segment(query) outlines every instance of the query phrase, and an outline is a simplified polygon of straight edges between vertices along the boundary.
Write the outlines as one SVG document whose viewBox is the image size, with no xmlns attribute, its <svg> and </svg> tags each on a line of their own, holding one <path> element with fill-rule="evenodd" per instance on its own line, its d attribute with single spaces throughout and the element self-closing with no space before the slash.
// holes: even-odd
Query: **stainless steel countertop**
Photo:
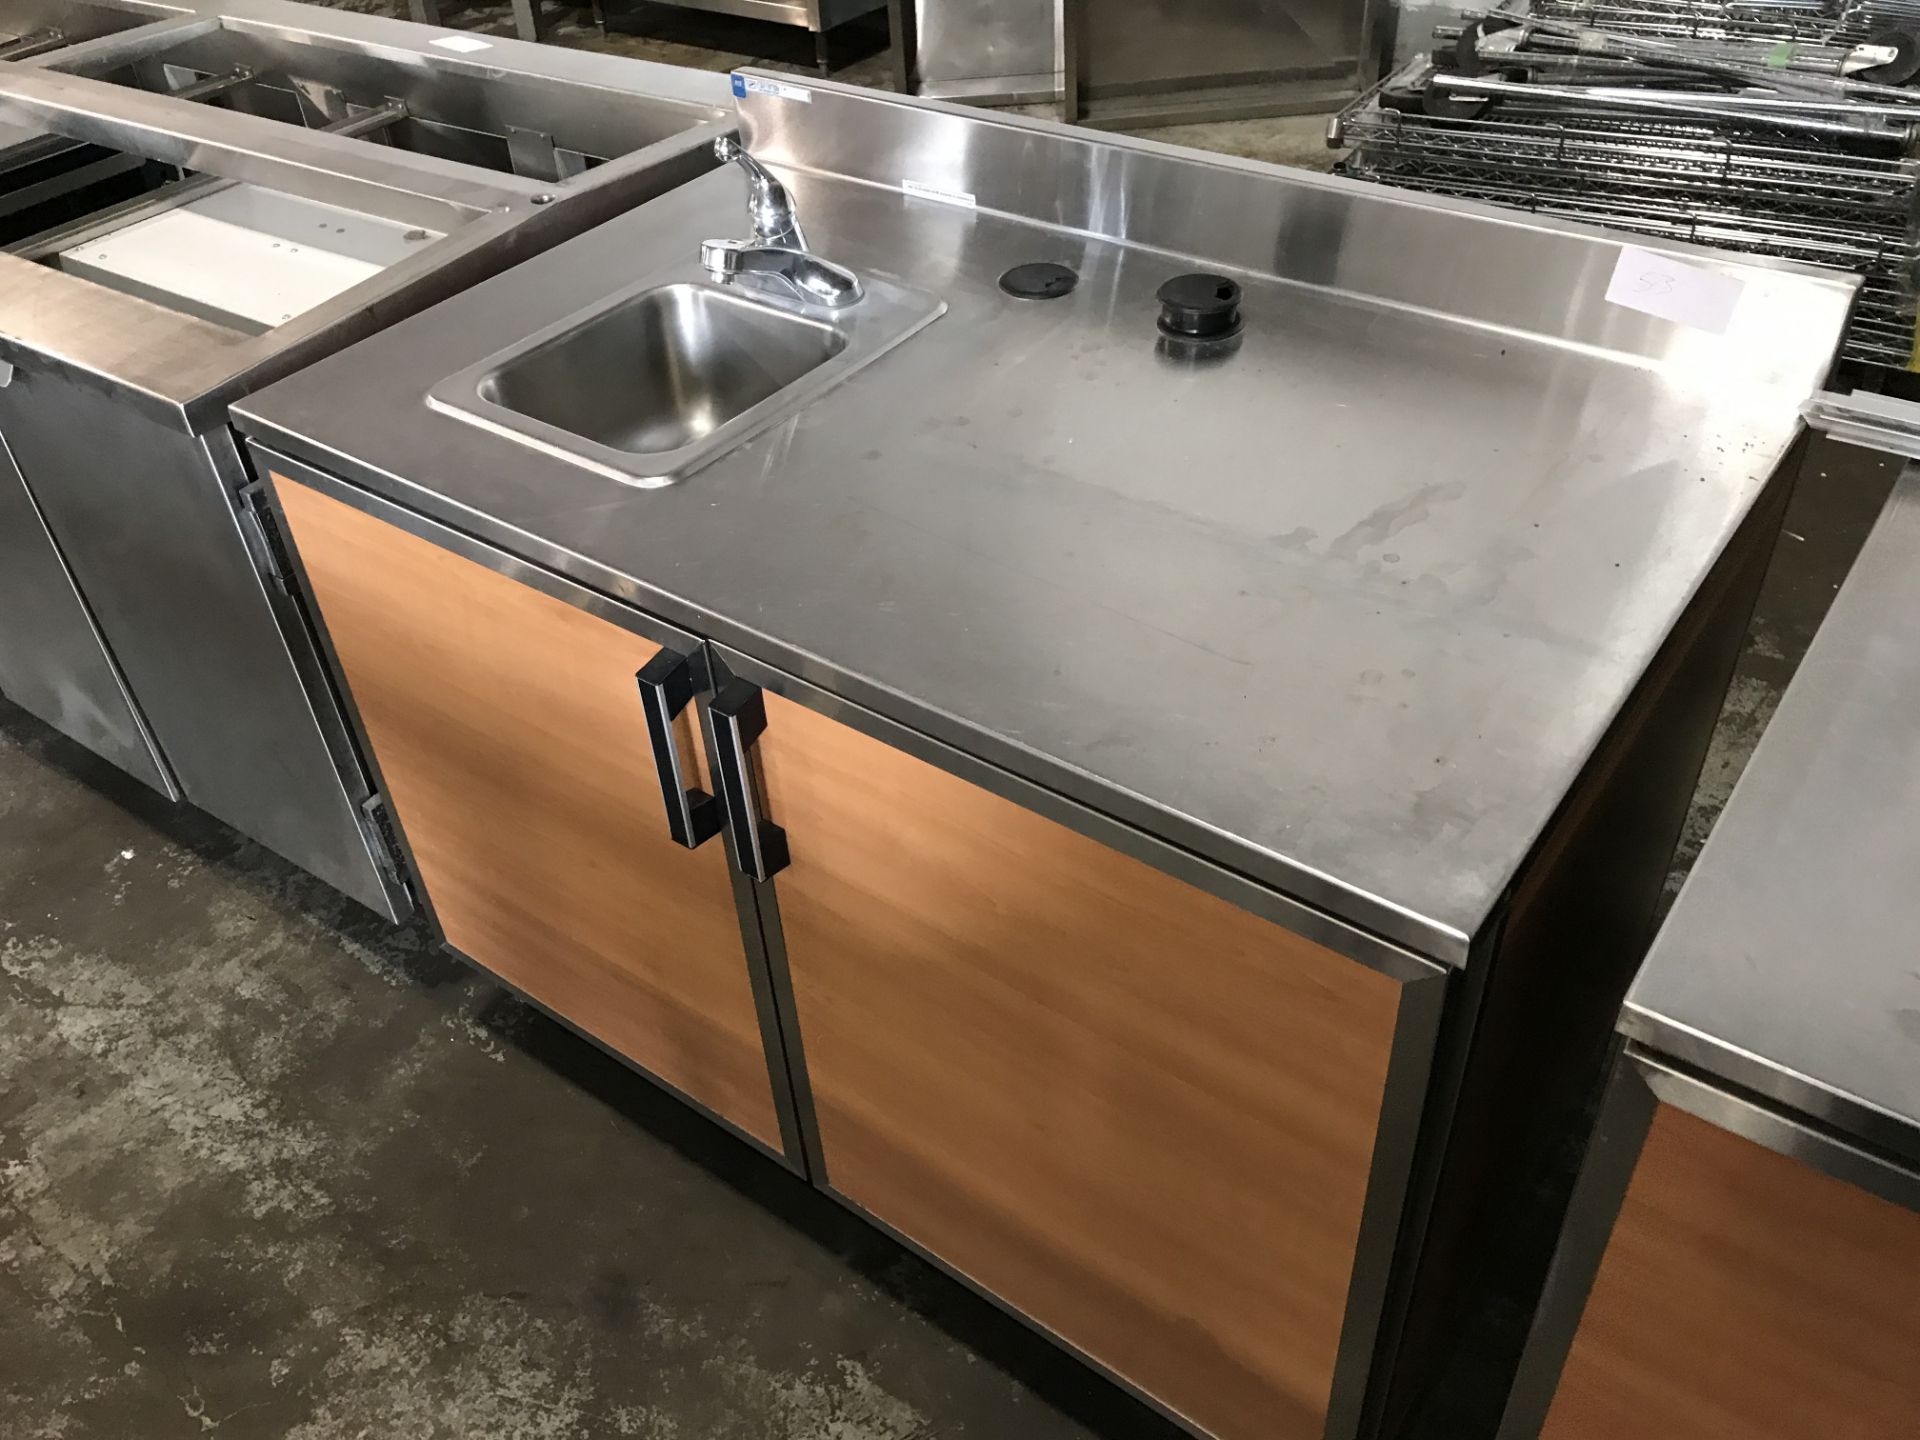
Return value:
<svg viewBox="0 0 1920 1440">
<path fill-rule="evenodd" d="M 1920 468 L 1907 469 L 1732 794 L 1629 996 L 1623 1029 L 1649 1045 L 1920 1165 L 1920 781 Z"/>
<path fill-rule="evenodd" d="M 742 122 L 760 153 L 785 168 L 813 245 L 830 258 L 932 291 L 951 305 L 945 317 L 806 410 L 670 489 L 638 492 L 425 408 L 427 387 L 714 236 L 742 231 L 745 186 L 733 170 L 707 176 L 242 402 L 235 423 L 264 441 L 618 598 L 628 599 L 1436 958 L 1458 965 L 1621 704 L 1797 433 L 1796 406 L 1826 373 L 1852 290 L 1835 277 L 1690 253 L 1750 290 L 1725 337 L 1651 319 L 1600 299 L 1621 242 L 1589 230 L 1032 122 L 815 86 L 806 104 L 750 96 Z M 1172 274 L 1226 267 L 1246 286 L 1244 344 L 1222 363 L 1183 366 L 1155 352 L 1156 288 Z M 1065 301 L 1018 302 L 994 284 L 1008 265 L 1041 258 L 1073 263 L 1082 283 Z M 976 208 L 901 193 L 900 177 L 975 194 Z"/>
</svg>

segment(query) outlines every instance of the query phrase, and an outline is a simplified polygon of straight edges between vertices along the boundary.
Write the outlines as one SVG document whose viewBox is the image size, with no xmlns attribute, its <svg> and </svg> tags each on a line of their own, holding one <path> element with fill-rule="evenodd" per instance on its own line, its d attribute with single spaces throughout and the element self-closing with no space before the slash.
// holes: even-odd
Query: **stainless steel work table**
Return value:
<svg viewBox="0 0 1920 1440">
<path fill-rule="evenodd" d="M 695 261 L 700 238 L 741 233 L 744 188 L 734 171 L 707 176 L 236 405 L 260 464 L 334 477 L 327 490 L 510 574 L 640 608 L 769 684 L 968 759 L 968 773 L 1102 836 L 1133 833 L 1157 864 L 1241 898 L 1256 884 L 1291 928 L 1424 990 L 1437 1006 L 1395 1042 L 1411 1077 L 1382 1122 L 1365 1257 L 1358 1262 L 1330 1433 L 1354 1433 L 1370 1368 L 1392 1369 L 1392 1291 L 1427 1263 L 1459 1271 L 1465 1234 L 1504 1204 L 1498 1161 L 1446 1137 L 1454 1115 L 1520 1149 L 1534 1109 L 1606 1035 L 1643 936 L 1777 518 L 1799 403 L 1825 375 L 1853 288 L 1845 279 L 1680 249 L 1664 258 L 1740 293 L 1724 335 L 1607 300 L 1610 279 L 1645 255 L 1600 232 L 956 108 L 783 82 L 735 85 L 749 145 L 790 182 L 814 250 L 863 274 L 888 276 L 944 299 L 945 315 L 796 414 L 667 488 L 634 489 L 426 406 L 427 389 L 654 270 Z M 1244 286 L 1245 332 L 1235 353 L 1198 364 L 1156 346 L 1157 287 L 1190 270 L 1223 270 Z M 1081 280 L 1065 300 L 1019 301 L 995 284 L 1008 266 L 1041 259 L 1071 264 Z M 1508 1073 L 1467 1058 L 1527 1051 L 1545 1054 Z M 1431 1354 L 1435 1337 L 1410 1321 L 1404 1351 Z"/>
<path fill-rule="evenodd" d="M 1720 1435 L 1898 1434 L 1915 1415 L 1913 1295 L 1920 1292 L 1920 903 L 1914 884 L 1920 841 L 1920 470 L 1903 475 L 1712 832 L 1626 1001 L 1613 1078 L 1502 1440 L 1608 1434 L 1605 1396 L 1687 1396 L 1690 1418 Z M 1685 1185 L 1695 1212 L 1681 1219 L 1668 1199 Z M 1647 1319 L 1643 1330 L 1613 1323 L 1626 1305 Z M 1803 1315 L 1810 1334 L 1794 1336 L 1782 1313 Z M 1641 1417 L 1656 1432 L 1673 1416 L 1665 1409 Z M 1711 1297 L 1711 1310 L 1694 1313 L 1692 1295 Z"/>
</svg>

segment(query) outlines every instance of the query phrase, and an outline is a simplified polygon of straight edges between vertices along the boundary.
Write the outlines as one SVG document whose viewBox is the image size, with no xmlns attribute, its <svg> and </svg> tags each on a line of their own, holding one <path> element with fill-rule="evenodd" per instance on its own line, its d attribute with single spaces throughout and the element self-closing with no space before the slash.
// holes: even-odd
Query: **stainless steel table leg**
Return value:
<svg viewBox="0 0 1920 1440">
<path fill-rule="evenodd" d="M 887 0 L 891 46 L 891 68 L 894 87 L 898 93 L 909 95 L 916 93 L 918 84 L 917 65 L 917 17 L 915 0 Z"/>
<path fill-rule="evenodd" d="M 538 0 L 512 0 L 512 11 L 516 36 L 524 41 L 537 42 L 544 38 L 544 26 Z"/>
<path fill-rule="evenodd" d="M 1085 0 L 1055 0 L 1056 33 L 1056 69 L 1061 78 L 1060 118 L 1063 123 L 1074 124 L 1079 122 L 1083 113 L 1081 67 L 1085 30 Z"/>
</svg>

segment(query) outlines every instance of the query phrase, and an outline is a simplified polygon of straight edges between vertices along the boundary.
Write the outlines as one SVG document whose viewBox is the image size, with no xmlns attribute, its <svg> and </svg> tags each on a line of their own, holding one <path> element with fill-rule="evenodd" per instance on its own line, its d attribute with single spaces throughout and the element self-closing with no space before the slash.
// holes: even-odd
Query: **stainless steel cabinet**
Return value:
<svg viewBox="0 0 1920 1440">
<path fill-rule="evenodd" d="M 402 911 L 405 897 L 383 871 L 362 806 L 371 793 L 354 759 L 318 660 L 288 596 L 272 592 L 241 529 L 245 473 L 226 426 L 202 436 L 171 429 L 59 374 L 22 367 L 0 395 L 0 429 L 140 706 L 187 799 L 377 910 Z"/>
<path fill-rule="evenodd" d="M 1079 114 L 1094 123 L 1167 123 L 1315 110 L 1354 94 L 1367 78 L 1361 74 L 1363 41 L 1369 26 L 1366 0 L 1076 0 L 1066 8 L 1070 17 L 1078 13 Z"/>
<path fill-rule="evenodd" d="M 1376 42 L 1382 7 L 1373 0 L 914 0 L 896 0 L 901 87 L 934 98 L 1008 104 L 1059 101 L 1065 119 L 1096 125 L 1167 124 L 1313 111 L 1337 105 L 1377 78 L 1383 60 Z"/>
<path fill-rule="evenodd" d="M 80 212 L 10 221 L 55 226 L 0 254 L 0 359 L 18 370 L 0 396 L 0 429 L 38 507 L 34 529 L 57 547 L 36 560 L 80 609 L 65 616 L 66 645 L 12 643 L 8 683 L 71 735 L 152 778 L 170 776 L 180 795 L 390 918 L 412 908 L 390 860 L 386 826 L 302 608 L 288 590 L 276 539 L 226 420 L 236 397 L 715 165 L 711 143 L 730 129 L 726 77 L 491 40 L 484 68 L 434 48 L 432 34 L 382 18 L 264 0 L 224 0 L 217 14 L 186 15 L 88 42 L 83 60 L 0 66 L 0 106 L 15 129 L 0 136 L 0 171 L 23 151 L 97 149 L 145 192 L 123 205 L 69 194 Z M 72 679 L 85 621 L 96 625 L 134 700 L 112 727 L 55 699 L 115 692 L 96 657 L 83 690 Z M 164 763 L 139 758 L 137 717 Z"/>
<path fill-rule="evenodd" d="M 0 693 L 170 798 L 178 796 L 142 719 L 34 499 L 5 446 L 0 441 Z"/>
<path fill-rule="evenodd" d="M 1008 104 L 1053 101 L 1060 92 L 1058 4 L 1051 0 L 919 0 L 913 4 L 912 63 L 919 93 L 932 98 L 991 101 Z"/>
</svg>

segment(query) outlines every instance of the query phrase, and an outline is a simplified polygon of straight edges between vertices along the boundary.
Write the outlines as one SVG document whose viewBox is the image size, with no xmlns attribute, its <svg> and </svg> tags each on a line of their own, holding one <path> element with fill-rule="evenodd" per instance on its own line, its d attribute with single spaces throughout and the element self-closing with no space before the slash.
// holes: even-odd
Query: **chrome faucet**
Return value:
<svg viewBox="0 0 1920 1440">
<path fill-rule="evenodd" d="M 754 233 L 750 240 L 715 239 L 702 242 L 701 264 L 717 281 L 749 276 L 783 281 L 807 301 L 830 308 L 843 308 L 860 300 L 863 290 L 857 275 L 809 251 L 788 190 L 735 140 L 723 136 L 713 144 L 716 157 L 738 163 L 747 174 L 750 192 L 749 211 Z"/>
</svg>

